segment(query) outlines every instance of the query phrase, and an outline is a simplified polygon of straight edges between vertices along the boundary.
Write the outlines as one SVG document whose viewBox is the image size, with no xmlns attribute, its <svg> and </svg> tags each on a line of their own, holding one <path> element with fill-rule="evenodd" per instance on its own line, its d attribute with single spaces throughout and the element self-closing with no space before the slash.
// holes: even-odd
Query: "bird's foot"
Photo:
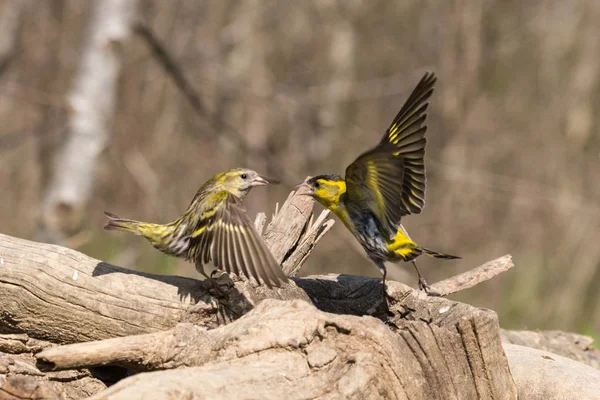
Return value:
<svg viewBox="0 0 600 400">
<path fill-rule="evenodd" d="M 229 288 L 234 285 L 227 273 L 223 273 L 220 271 L 216 270 L 211 273 L 210 278 L 204 281 L 206 283 L 207 291 L 210 294 L 214 296 L 222 299 L 228 297 Z M 220 272 L 220 275 L 215 278 L 216 273 Z"/>
<path fill-rule="evenodd" d="M 428 296 L 437 297 L 441 296 L 441 294 L 435 291 L 434 292 L 423 277 L 419 277 L 419 289 L 425 292 Z"/>
</svg>

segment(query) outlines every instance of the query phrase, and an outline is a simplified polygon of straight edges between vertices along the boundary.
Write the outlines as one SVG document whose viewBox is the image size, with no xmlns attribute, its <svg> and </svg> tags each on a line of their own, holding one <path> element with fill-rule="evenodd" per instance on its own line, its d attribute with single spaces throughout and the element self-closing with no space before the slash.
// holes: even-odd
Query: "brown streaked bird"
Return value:
<svg viewBox="0 0 600 400">
<path fill-rule="evenodd" d="M 253 187 L 267 185 L 270 181 L 253 170 L 240 168 L 217 174 L 209 180 L 199 189 L 185 212 L 178 219 L 166 224 L 155 224 L 120 218 L 113 214 L 105 212 L 109 219 L 103 229 L 115 230 L 128 232 L 145 237 L 154 247 L 166 254 L 194 262 L 197 270 L 205 277 L 209 278 L 204 269 L 204 265 L 212 261 L 215 267 L 228 273 L 254 280 L 269 287 L 279 287 L 288 280 L 250 220 L 243 205 L 242 200 Z"/>
<path fill-rule="evenodd" d="M 307 187 L 311 196 L 337 215 L 347 228 L 351 231 L 383 275 L 383 293 L 387 296 L 385 283 L 387 272 L 385 262 L 411 261 L 416 269 L 419 281 L 419 288 L 431 295 L 438 294 L 431 291 L 413 259 L 423 254 L 442 259 L 456 259 L 460 257 L 439 253 L 416 244 L 408 235 L 401 223 L 402 216 L 420 213 L 425 204 L 426 179 L 424 158 L 426 141 L 426 112 L 436 79 L 435 75 L 426 73 L 396 116 L 380 142 L 377 146 L 361 155 L 347 167 L 345 179 L 338 175 L 319 175 L 307 179 L 300 185 Z"/>
</svg>

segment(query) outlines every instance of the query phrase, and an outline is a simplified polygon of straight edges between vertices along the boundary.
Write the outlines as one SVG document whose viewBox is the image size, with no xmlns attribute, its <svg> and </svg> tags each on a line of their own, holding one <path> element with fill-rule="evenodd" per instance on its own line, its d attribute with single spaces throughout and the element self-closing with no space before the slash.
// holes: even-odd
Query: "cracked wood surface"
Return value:
<svg viewBox="0 0 600 400">
<path fill-rule="evenodd" d="M 441 325 L 426 321 L 398 319 L 392 329 L 378 319 L 366 316 L 340 315 L 323 312 L 302 300 L 288 301 L 265 300 L 249 313 L 231 324 L 207 331 L 191 324 L 181 324 L 169 331 L 131 338 L 136 342 L 124 346 L 115 340 L 66 346 L 77 351 L 77 359 L 87 359 L 95 353 L 120 353 L 120 364 L 141 369 L 172 368 L 185 365 L 193 368 L 147 373 L 133 376 L 96 395 L 94 399 L 121 399 L 166 398 L 175 395 L 193 398 L 239 398 L 251 392 L 253 398 L 270 399 L 293 398 L 314 398 L 467 399 L 516 399 L 516 390 L 500 345 L 494 313 L 484 311 L 474 316 L 463 315 L 452 323 L 438 319 Z M 145 359 L 125 362 L 129 354 L 143 354 Z M 54 349 L 49 349 L 38 356 L 48 362 Z M 442 303 L 452 303 L 448 300 L 440 299 Z M 466 328 L 456 329 L 462 323 Z M 482 363 L 472 363 L 477 358 Z M 460 316 L 456 311 L 452 318 Z M 476 332 L 471 327 L 479 328 Z"/>
<path fill-rule="evenodd" d="M 388 310 L 381 299 L 381 279 L 341 275 L 293 278 L 294 284 L 273 291 L 247 282 L 233 282 L 225 276 L 216 281 L 219 288 L 193 279 L 145 274 L 106 264 L 65 248 L 0 236 L 0 295 L 6 300 L 0 303 L 0 330 L 27 332 L 34 338 L 47 338 L 57 343 L 70 343 L 134 335 L 126 338 L 54 348 L 44 348 L 44 342 L 21 335 L 0 335 L 0 351 L 29 349 L 29 365 L 42 375 L 0 374 L 2 385 L 8 389 L 17 384 L 34 390 L 46 380 L 62 396 L 59 381 L 46 378 L 46 374 L 73 374 L 77 371 L 96 371 L 95 365 L 121 365 L 144 371 L 182 366 L 194 366 L 184 370 L 143 373 L 126 379 L 127 385 L 151 385 L 155 379 L 173 379 L 173 386 L 160 384 L 165 397 L 169 387 L 197 397 L 202 393 L 224 393 L 223 397 L 235 398 L 248 388 L 271 393 L 302 393 L 301 388 L 315 388 L 315 397 L 336 398 L 379 398 L 382 394 L 390 398 L 516 398 L 516 389 L 508 367 L 521 374 L 528 373 L 517 365 L 521 360 L 512 353 L 506 358 L 500 339 L 497 317 L 494 312 L 424 294 L 398 282 L 388 282 L 388 292 L 393 299 Z M 127 398 L 129 391 L 122 384 L 97 394 L 98 398 Z M 391 342 L 388 347 L 401 350 L 393 356 L 370 349 L 379 340 Z M 532 384 L 525 376 L 515 376 L 516 386 Z M 91 369 L 58 371 L 38 370 L 85 366 Z M 533 354 L 528 369 L 537 362 L 549 362 Z M 561 372 L 559 362 L 539 369 L 548 373 L 549 366 Z M 79 375 L 68 375 L 64 382 L 79 382 Z M 344 378 L 350 371 L 355 374 L 350 382 Z M 82 375 L 93 383 L 96 375 Z M 373 358 L 361 357 L 364 348 Z M 374 332 L 386 331 L 374 341 Z M 286 345 L 276 339 L 287 335 Z M 556 383 L 555 374 L 544 378 Z M 346 344 L 348 337 L 360 344 Z M 328 344 L 314 342 L 314 337 Z M 136 392 L 143 393 L 145 389 L 138 387 Z"/>
<path fill-rule="evenodd" d="M 267 226 L 264 232 L 263 237 L 273 254 L 278 263 L 283 263 L 289 255 L 290 251 L 293 251 L 302 235 L 307 230 L 307 223 L 312 216 L 314 200 L 309 196 L 305 195 L 308 189 L 304 188 L 299 188 L 298 192 L 291 192 L 284 204 L 274 214 L 272 220 Z"/>
<path fill-rule="evenodd" d="M 55 399 L 75 399 L 86 398 L 107 388 L 107 385 L 89 370 L 85 369 L 65 371 L 51 371 L 43 372 L 39 370 L 36 364 L 36 359 L 34 354 L 45 348 L 55 346 L 51 343 L 31 338 L 23 334 L 6 334 L 0 336 L 0 400 L 31 399 L 42 399 L 46 400 Z"/>
<path fill-rule="evenodd" d="M 97 398 L 126 398 L 136 392 L 142 397 L 146 390 L 157 390 L 165 396 L 177 386 L 185 394 L 210 397 L 217 393 L 234 398 L 252 387 L 264 387 L 271 395 L 261 392 L 259 398 L 286 398 L 286 393 L 298 393 L 300 397 L 310 398 L 315 393 L 300 391 L 308 385 L 330 391 L 330 398 L 347 398 L 363 393 L 366 398 L 382 393 L 389 398 L 433 399 L 516 398 L 516 391 L 500 341 L 497 317 L 494 312 L 441 298 L 431 297 L 397 282 L 389 282 L 388 292 L 395 300 L 386 314 L 381 298 L 380 279 L 332 275 L 295 280 L 318 310 L 303 300 L 287 301 L 265 300 L 243 317 L 229 324 L 210 330 L 189 324 L 180 324 L 170 331 L 90 343 L 83 343 L 45 350 L 38 354 L 39 363 L 49 369 L 76 368 L 85 366 L 118 365 L 142 371 L 189 366 L 197 366 L 192 370 L 167 372 L 133 377 L 109 390 Z M 328 345 L 312 352 L 308 350 L 314 338 L 329 338 Z M 242 379 L 236 375 L 240 370 L 263 370 L 261 385 L 257 375 L 245 374 Z M 349 383 L 341 378 L 351 370 L 360 372 Z M 306 365 L 327 366 L 320 370 L 306 369 Z M 385 319 L 384 323 L 364 314 L 373 314 Z M 329 357 L 339 361 L 334 369 L 330 364 Z M 353 381 L 363 382 L 359 388 Z M 162 384 L 151 384 L 158 379 Z M 164 382 L 174 382 L 172 387 Z"/>
</svg>

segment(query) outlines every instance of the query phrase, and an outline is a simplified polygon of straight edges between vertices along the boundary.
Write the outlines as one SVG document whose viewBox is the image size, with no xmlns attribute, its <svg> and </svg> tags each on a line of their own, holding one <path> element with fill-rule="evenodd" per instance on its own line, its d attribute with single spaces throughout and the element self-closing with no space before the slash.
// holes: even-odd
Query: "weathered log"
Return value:
<svg viewBox="0 0 600 400">
<path fill-rule="evenodd" d="M 518 387 L 519 398 L 531 400 L 595 400 L 600 399 L 600 371 L 584 364 L 552 353 L 518 345 L 505 344 L 504 348 L 508 359 L 512 375 Z"/>
<path fill-rule="evenodd" d="M 51 343 L 30 338 L 26 335 L 0 335 L 0 400 L 9 399 L 74 399 L 85 398 L 106 389 L 107 385 L 97 376 L 92 371 L 85 369 L 66 371 L 52 371 L 42 372 L 37 368 L 34 354 L 45 348 L 52 347 Z M 105 374 L 101 377 L 105 379 L 109 377 Z M 117 377 L 113 377 L 113 381 L 117 381 Z M 119 379 L 125 375 L 121 374 Z"/>
<path fill-rule="evenodd" d="M 56 365 L 84 360 L 99 362 L 94 354 L 117 355 L 120 364 L 140 368 L 195 366 L 200 367 L 138 375 L 128 378 L 95 397 L 117 399 L 166 398 L 175 394 L 199 398 L 238 398 L 252 392 L 254 398 L 312 398 L 324 395 L 329 398 L 469 399 L 478 397 L 492 399 L 516 398 L 516 391 L 499 340 L 494 313 L 482 310 L 474 315 L 462 315 L 456 310 L 431 322 L 398 319 L 395 332 L 376 318 L 326 313 L 303 301 L 265 300 L 247 315 L 228 325 L 207 331 L 190 324 L 181 324 L 171 331 L 132 338 L 132 342 L 124 345 L 115 340 L 66 346 L 62 349 L 74 350 L 69 358 L 59 348 L 46 350 L 39 354 L 40 359 Z M 467 326 L 480 327 L 475 337 Z M 443 299 L 434 300 L 449 305 L 454 302 Z M 146 354 L 141 361 L 135 354 Z M 457 304 L 451 308 L 464 308 Z"/>
<path fill-rule="evenodd" d="M 502 347 L 495 313 L 441 298 L 431 297 L 397 282 L 388 282 L 388 292 L 393 299 L 388 308 L 382 300 L 380 279 L 338 275 L 294 279 L 294 284 L 273 291 L 247 282 L 232 282 L 225 277 L 220 280 L 221 292 L 210 294 L 215 287 L 192 279 L 148 275 L 105 264 L 68 249 L 2 236 L 0 240 L 0 294 L 8 301 L 0 302 L 0 329 L 27 332 L 38 338 L 50 338 L 59 343 L 101 339 L 150 332 L 156 333 L 119 339 L 120 345 L 113 347 L 114 340 L 46 349 L 37 354 L 38 366 L 59 368 L 114 364 L 144 370 L 197 366 L 176 373 L 175 385 L 200 395 L 219 389 L 234 398 L 260 378 L 251 371 L 259 371 L 274 393 L 287 393 L 308 385 L 330 391 L 330 398 L 340 398 L 358 393 L 358 386 L 347 385 L 338 367 L 328 374 L 331 362 L 310 370 L 305 379 L 290 374 L 280 388 L 281 372 L 307 365 L 308 357 L 317 357 L 330 351 L 303 353 L 302 346 L 288 354 L 289 350 L 272 366 L 274 352 L 281 353 L 281 342 L 272 341 L 272 347 L 258 346 L 256 353 L 240 353 L 235 343 L 261 343 L 257 338 L 271 332 L 280 333 L 284 327 L 300 344 L 305 337 L 319 337 L 322 342 L 333 327 L 381 323 L 364 315 L 373 315 L 387 321 L 386 334 L 395 338 L 402 350 L 393 368 L 377 359 L 352 358 L 362 375 L 355 375 L 353 382 L 362 379 L 365 397 L 383 387 L 378 377 L 382 376 L 393 385 L 403 384 L 406 392 L 384 392 L 392 398 L 402 398 L 416 387 L 431 398 L 441 395 L 436 388 L 449 388 L 442 398 L 500 398 L 514 398 L 516 393 Z M 128 385 L 149 384 L 147 380 L 172 377 L 170 371 L 156 373 L 143 373 L 127 379 Z M 312 316 L 303 321 L 295 308 L 312 307 L 303 302 L 259 302 L 266 298 L 299 299 L 311 302 L 324 312 L 311 309 L 304 314 Z M 22 336 L 12 335 L 0 340 L 0 350 L 24 346 Z M 63 382 L 45 377 L 52 373 L 73 373 L 77 371 L 36 371 L 60 394 Z M 382 365 L 410 381 L 388 379 L 389 370 L 372 372 L 371 365 Z M 224 327 L 222 314 L 229 314 L 228 322 L 246 313 L 260 303 L 254 312 Z M 350 356 L 349 346 L 335 349 L 335 360 Z M 500 270 L 506 268 L 511 259 L 508 255 L 493 262 Z M 117 385 L 100 396 L 121 396 L 122 386 Z M 270 320 L 261 315 L 279 308 L 281 316 Z M 4 383 L 19 383 L 38 390 L 32 381 L 9 381 L 4 377 Z M 353 337 L 352 332 L 335 328 L 333 334 Z M 30 348 L 43 349 L 35 340 L 27 338 Z M 325 331 L 315 328 L 314 320 L 324 321 Z M 201 390 L 191 384 L 193 380 L 206 383 Z M 337 336 L 331 336 L 331 343 L 346 343 Z M 200 322 L 200 327 L 184 323 L 177 325 L 181 321 Z M 371 344 L 360 343 L 356 348 L 370 349 Z M 516 380 L 519 385 L 529 382 L 519 375 Z M 379 328 L 364 328 L 364 332 L 378 332 Z M 34 358 L 31 354 L 29 365 L 35 368 Z M 321 386 L 328 378 L 333 386 Z M 241 370 L 250 372 L 234 379 Z M 464 275 L 458 275 L 457 282 L 464 282 Z M 349 392 L 337 392 L 339 388 L 348 388 Z M 160 384 L 167 392 L 170 385 Z M 472 273 L 480 275 L 481 267 Z"/>
<path fill-rule="evenodd" d="M 114 364 L 140 370 L 175 368 L 182 366 L 204 366 L 206 372 L 207 364 L 218 363 L 221 371 L 227 361 L 235 372 L 238 361 L 243 364 L 247 362 L 236 358 L 247 351 L 241 344 L 256 350 L 259 365 L 275 362 L 275 358 L 261 359 L 267 351 L 287 346 L 291 343 L 306 343 L 306 337 L 323 336 L 327 326 L 343 327 L 342 332 L 360 332 L 361 339 L 368 331 L 380 329 L 375 327 L 359 328 L 367 321 L 375 326 L 383 326 L 390 337 L 401 343 L 401 352 L 392 357 L 399 360 L 393 375 L 410 377 L 407 384 L 400 379 L 396 384 L 408 392 L 396 395 L 401 398 L 417 388 L 428 397 L 413 398 L 435 398 L 443 393 L 451 398 L 509 398 L 516 393 L 500 341 L 497 318 L 492 311 L 479 309 L 442 298 L 432 297 L 396 282 L 389 282 L 388 291 L 395 300 L 389 309 L 388 325 L 391 329 L 371 318 L 320 312 L 303 302 L 288 302 L 264 301 L 246 316 L 230 324 L 208 331 L 189 324 L 181 324 L 171 331 L 107 341 L 77 344 L 43 351 L 37 355 L 41 366 L 57 369 Z M 297 283 L 320 309 L 336 313 L 362 315 L 371 314 L 383 316 L 386 310 L 381 294 L 381 279 L 331 275 L 323 277 L 296 279 Z M 277 364 L 298 368 L 291 360 L 279 359 Z M 236 390 L 230 393 L 242 393 L 246 386 L 242 385 Z M 386 375 L 386 371 L 374 371 L 374 376 Z M 381 361 L 369 360 L 368 364 L 380 365 Z M 307 383 L 298 381 L 294 391 Z M 199 391 L 201 395 L 211 396 L 211 392 Z M 247 385 L 255 385 L 255 381 L 249 378 Z M 363 343 L 359 343 L 356 348 L 369 347 Z M 191 374 L 189 380 L 202 378 Z M 180 381 L 177 386 L 185 387 L 186 383 Z M 354 325 L 359 326 L 358 331 L 350 329 Z M 235 385 L 227 380 L 222 385 Z M 393 386 L 391 393 L 396 393 L 397 388 Z M 370 380 L 370 372 L 363 379 Z M 374 390 L 383 390 L 377 385 Z"/>
<path fill-rule="evenodd" d="M 37 243 L 0 235 L 0 296 L 3 300 L 0 304 L 0 333 L 27 333 L 32 337 L 49 340 L 55 343 L 69 343 L 164 330 L 173 326 L 173 322 L 179 320 L 196 299 L 194 295 L 203 284 L 199 281 L 173 276 L 160 277 L 141 273 L 110 265 L 63 247 Z"/>
<path fill-rule="evenodd" d="M 214 285 L 188 278 L 147 274 L 111 265 L 59 246 L 36 243 L 0 234 L 0 308 L 0 333 L 28 333 L 31 337 L 50 340 L 55 343 L 72 343 L 154 332 L 171 328 L 181 321 L 193 322 L 210 328 L 244 314 L 264 298 L 311 300 L 317 307 L 326 311 L 359 315 L 383 315 L 386 310 L 381 298 L 381 279 L 357 278 L 343 275 L 320 278 L 294 278 L 295 282 L 281 289 L 269 289 L 247 281 L 231 283 L 225 275 L 226 284 L 221 291 L 227 293 L 227 299 L 214 297 Z M 411 291 L 409 287 L 403 286 L 405 291 Z"/>
<path fill-rule="evenodd" d="M 257 302 L 266 297 L 281 298 L 307 298 L 303 291 L 292 285 L 284 290 L 257 287 L 251 282 L 240 282 L 228 289 L 229 299 L 218 301 L 212 296 L 214 285 L 188 278 L 147 274 L 114 266 L 62 247 L 26 241 L 0 234 L 0 298 L 5 299 L 0 304 L 0 333 L 22 332 L 57 343 L 70 343 L 165 330 L 170 328 L 183 319 L 210 326 L 242 316 Z M 296 270 L 303 262 L 331 224 L 324 216 L 311 226 L 309 222 L 312 215 L 312 198 L 291 193 L 274 220 L 267 228 L 271 249 L 287 256 L 284 265 Z M 293 231 L 290 235 L 282 237 L 280 224 Z M 307 231 L 316 233 L 311 235 L 302 235 Z"/>
<path fill-rule="evenodd" d="M 516 390 L 502 346 L 496 313 L 437 297 L 430 297 L 401 283 L 388 282 L 389 303 L 383 301 L 380 279 L 339 275 L 293 278 L 289 286 L 272 290 L 248 281 L 233 281 L 226 275 L 211 283 L 173 276 L 159 276 L 123 269 L 58 246 L 35 243 L 0 235 L 0 297 L 0 332 L 24 332 L 37 339 L 48 339 L 55 343 L 72 343 L 108 339 L 94 342 L 47 348 L 47 343 L 21 335 L 0 336 L 0 351 L 28 350 L 28 354 L 11 355 L 10 365 L 17 365 L 21 373 L 3 375 L 1 390 L 12 395 L 37 392 L 63 396 L 70 390 L 69 398 L 82 397 L 81 387 L 87 387 L 86 397 L 103 388 L 92 372 L 96 366 L 113 365 L 144 371 L 192 366 L 184 372 L 141 373 L 124 381 L 134 389 L 118 385 L 98 395 L 129 399 L 131 389 L 141 398 L 155 379 L 168 379 L 171 384 L 160 383 L 164 395 L 173 390 L 195 396 L 237 397 L 260 380 L 265 399 L 327 392 L 330 398 L 362 397 L 418 398 L 516 398 Z M 312 225 L 311 198 L 291 195 L 267 229 L 272 247 L 288 273 L 294 273 L 332 223 L 324 213 Z M 476 285 L 514 266 L 508 255 L 432 286 L 444 295 Z M 73 387 L 63 388 L 65 382 L 74 382 Z M 286 228 L 294 235 L 282 235 Z M 529 381 L 519 376 L 519 384 Z M 59 378 L 51 374 L 70 374 Z"/>
<path fill-rule="evenodd" d="M 600 370 L 600 350 L 593 347 L 593 338 L 579 334 L 559 331 L 513 331 L 501 329 L 501 338 L 504 344 L 513 344 L 532 348 L 553 353 L 573 360 L 578 361 Z"/>
</svg>

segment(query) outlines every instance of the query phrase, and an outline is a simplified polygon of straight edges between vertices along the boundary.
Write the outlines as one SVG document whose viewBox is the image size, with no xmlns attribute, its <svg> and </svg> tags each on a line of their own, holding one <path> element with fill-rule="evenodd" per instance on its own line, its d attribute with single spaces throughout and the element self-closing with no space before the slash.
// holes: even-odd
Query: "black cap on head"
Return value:
<svg viewBox="0 0 600 400">
<path fill-rule="evenodd" d="M 331 181 L 340 181 L 344 179 L 339 175 L 337 174 L 325 174 L 321 175 L 318 175 L 311 178 L 306 182 L 312 185 L 318 180 L 321 179 Z"/>
</svg>

